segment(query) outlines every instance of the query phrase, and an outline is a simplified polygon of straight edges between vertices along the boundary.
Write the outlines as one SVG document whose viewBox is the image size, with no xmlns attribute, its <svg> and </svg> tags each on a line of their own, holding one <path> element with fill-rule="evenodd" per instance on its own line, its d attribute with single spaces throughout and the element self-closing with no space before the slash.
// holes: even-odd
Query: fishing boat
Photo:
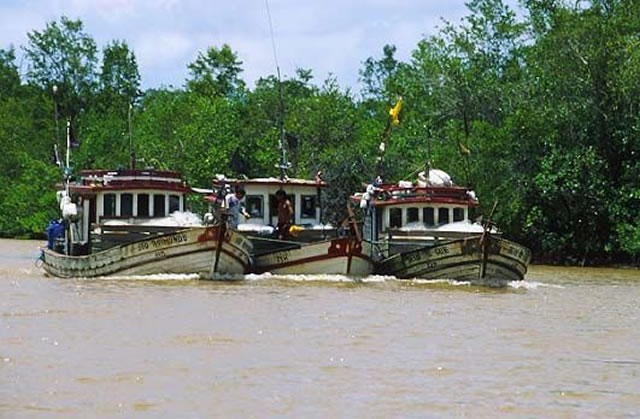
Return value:
<svg viewBox="0 0 640 419">
<path fill-rule="evenodd" d="M 219 274 L 241 274 L 246 272 L 250 263 L 251 242 L 222 223 L 208 226 L 195 224 L 193 219 L 185 218 L 185 198 L 191 191 L 178 172 L 128 169 L 115 171 L 99 170 L 80 171 L 78 182 L 70 183 L 58 195 L 64 220 L 52 222 L 48 230 L 49 242 L 42 254 L 43 267 L 46 272 L 56 277 L 88 277 L 122 275 L 143 275 L 163 273 L 182 274 L 195 273 L 207 278 Z"/>
<path fill-rule="evenodd" d="M 470 213 L 479 203 L 473 191 L 468 188 L 454 185 L 449 175 L 439 169 L 421 171 L 416 182 L 402 181 L 397 184 L 385 184 L 379 180 L 369 185 L 364 193 L 355 194 L 351 199 L 364 210 L 363 240 L 375 250 L 376 272 L 385 275 L 392 275 L 400 279 L 444 279 L 499 286 L 523 279 L 531 258 L 531 253 L 526 247 L 504 239 L 494 225 L 488 219 L 483 223 L 471 222 Z"/>
<path fill-rule="evenodd" d="M 85 277 L 143 275 L 164 273 L 177 274 L 196 274 L 208 278 L 226 274 L 244 274 L 250 265 L 251 242 L 240 233 L 229 228 L 223 220 L 206 226 L 194 214 L 185 212 L 186 195 L 193 192 L 178 172 L 149 169 L 135 170 L 133 152 L 131 168 L 120 170 L 82 170 L 75 181 L 71 181 L 69 124 L 67 124 L 67 155 L 64 170 L 64 189 L 57 194 L 62 216 L 60 220 L 52 221 L 47 229 L 48 244 L 41 254 L 42 266 L 46 273 L 58 277 Z M 63 167 L 58 157 L 56 148 L 56 157 L 59 166 Z"/>
<path fill-rule="evenodd" d="M 346 223 L 342 228 L 322 223 L 321 193 L 328 185 L 318 177 L 312 180 L 286 177 L 280 178 L 276 177 L 245 179 L 228 179 L 219 174 L 214 181 L 214 190 L 219 191 L 223 189 L 232 190 L 242 188 L 246 193 L 243 200 L 249 218 L 243 218 L 238 225 L 238 230 L 244 234 L 251 240 L 253 247 L 251 273 L 292 274 L 337 274 L 353 276 L 366 276 L 373 272 L 373 263 L 369 244 L 362 241 L 357 226 Z M 286 194 L 293 208 L 293 216 L 285 239 L 277 239 L 278 205 L 276 195 L 283 192 Z M 212 202 L 218 199 L 215 194 L 208 197 Z"/>
</svg>

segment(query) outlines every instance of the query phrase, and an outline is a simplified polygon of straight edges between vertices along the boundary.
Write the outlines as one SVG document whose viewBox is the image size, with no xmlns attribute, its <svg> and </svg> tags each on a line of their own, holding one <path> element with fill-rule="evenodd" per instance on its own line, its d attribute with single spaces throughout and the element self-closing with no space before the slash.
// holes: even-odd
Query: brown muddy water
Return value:
<svg viewBox="0 0 640 419">
<path fill-rule="evenodd" d="M 532 267 L 524 282 L 498 290 L 441 282 L 405 281 L 373 276 L 358 284 L 338 276 L 314 277 L 248 276 L 245 280 L 230 282 L 201 281 L 189 276 L 82 280 L 47 278 L 34 264 L 41 242 L 0 240 L 0 417 L 166 417 L 170 418 L 259 417 L 632 417 L 640 417 L 640 270 Z"/>
</svg>

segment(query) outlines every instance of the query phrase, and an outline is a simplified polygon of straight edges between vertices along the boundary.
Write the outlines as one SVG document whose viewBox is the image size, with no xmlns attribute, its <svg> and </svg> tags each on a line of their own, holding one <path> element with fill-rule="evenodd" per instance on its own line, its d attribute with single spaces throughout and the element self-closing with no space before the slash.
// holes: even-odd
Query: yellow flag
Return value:
<svg viewBox="0 0 640 419">
<path fill-rule="evenodd" d="M 400 97 L 394 107 L 389 110 L 389 114 L 391 118 L 393 125 L 399 125 L 399 114 L 402 107 L 402 98 Z"/>
</svg>

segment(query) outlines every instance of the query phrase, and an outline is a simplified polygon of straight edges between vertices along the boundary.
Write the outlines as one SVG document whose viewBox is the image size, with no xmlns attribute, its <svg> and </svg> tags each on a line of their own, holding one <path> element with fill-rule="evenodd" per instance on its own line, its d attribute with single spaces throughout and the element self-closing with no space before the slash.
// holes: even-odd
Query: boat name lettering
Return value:
<svg viewBox="0 0 640 419">
<path fill-rule="evenodd" d="M 449 253 L 449 249 L 446 247 L 435 247 L 432 251 L 438 255 L 445 255 Z"/>
<path fill-rule="evenodd" d="M 166 247 L 176 243 L 182 243 L 188 240 L 187 234 L 181 233 L 183 234 L 176 234 L 171 236 L 158 238 L 150 241 L 152 248 Z"/>
<path fill-rule="evenodd" d="M 517 259 L 519 259 L 523 260 L 526 258 L 525 251 L 516 247 L 508 245 L 503 245 L 501 249 L 505 252 L 504 253 L 509 255 Z"/>
<path fill-rule="evenodd" d="M 154 257 L 159 258 L 165 258 L 166 256 L 164 250 L 159 250 L 154 252 Z"/>
<path fill-rule="evenodd" d="M 450 254 L 450 248 L 443 246 L 435 247 L 431 249 L 424 249 L 420 251 L 411 252 L 403 255 L 403 260 L 406 264 L 410 265 L 416 263 L 426 260 L 434 256 L 442 256 Z M 430 263 L 425 264 L 430 268 L 435 266 L 435 262 L 428 262 Z M 430 267 L 431 263 L 434 265 Z"/>
<path fill-rule="evenodd" d="M 417 263 L 426 260 L 428 260 L 430 256 L 430 251 L 426 250 L 428 251 L 421 251 L 408 253 L 404 255 L 403 254 L 403 259 L 405 263 L 405 264 L 409 265 Z"/>
<path fill-rule="evenodd" d="M 409 253 L 403 255 L 403 260 L 406 265 L 410 265 L 421 264 L 425 268 L 429 269 L 434 268 L 437 264 L 437 262 L 429 259 L 431 255 L 432 250 L 421 251 Z M 448 253 L 448 248 L 447 251 L 440 254 Z"/>
<path fill-rule="evenodd" d="M 286 263 L 289 259 L 289 252 L 281 252 L 274 255 L 274 260 L 275 258 L 276 263 Z"/>
</svg>

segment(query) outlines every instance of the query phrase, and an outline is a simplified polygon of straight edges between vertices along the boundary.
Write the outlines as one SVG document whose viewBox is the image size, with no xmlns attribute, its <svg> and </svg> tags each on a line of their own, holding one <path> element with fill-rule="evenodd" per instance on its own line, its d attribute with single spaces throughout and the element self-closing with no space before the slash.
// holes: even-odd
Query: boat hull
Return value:
<svg viewBox="0 0 640 419">
<path fill-rule="evenodd" d="M 397 254 L 383 260 L 378 264 L 378 271 L 382 274 L 395 276 L 400 279 L 444 279 L 500 286 L 512 281 L 522 280 L 527 271 L 531 256 L 529 249 L 516 243 L 493 236 L 487 235 L 483 239 L 481 235 L 463 239 L 450 241 L 430 247 L 424 247 L 414 250 Z"/>
<path fill-rule="evenodd" d="M 257 273 L 269 272 L 273 274 L 300 274 L 307 275 L 330 274 L 353 276 L 367 276 L 373 272 L 374 266 L 371 256 L 371 248 L 368 242 L 360 242 L 351 238 L 337 238 L 325 241 L 301 244 L 299 248 L 295 249 L 277 251 L 255 257 L 253 270 Z"/>
<path fill-rule="evenodd" d="M 177 274 L 196 274 L 209 278 L 219 274 L 242 274 L 246 272 L 250 263 L 251 242 L 238 232 L 224 229 L 221 225 L 207 227 L 193 227 L 168 234 L 117 246 L 97 253 L 81 256 L 69 256 L 44 249 L 42 257 L 43 268 L 48 274 L 58 277 L 87 277 L 145 275 L 162 273 Z M 217 266 L 214 262 L 218 258 Z"/>
</svg>

